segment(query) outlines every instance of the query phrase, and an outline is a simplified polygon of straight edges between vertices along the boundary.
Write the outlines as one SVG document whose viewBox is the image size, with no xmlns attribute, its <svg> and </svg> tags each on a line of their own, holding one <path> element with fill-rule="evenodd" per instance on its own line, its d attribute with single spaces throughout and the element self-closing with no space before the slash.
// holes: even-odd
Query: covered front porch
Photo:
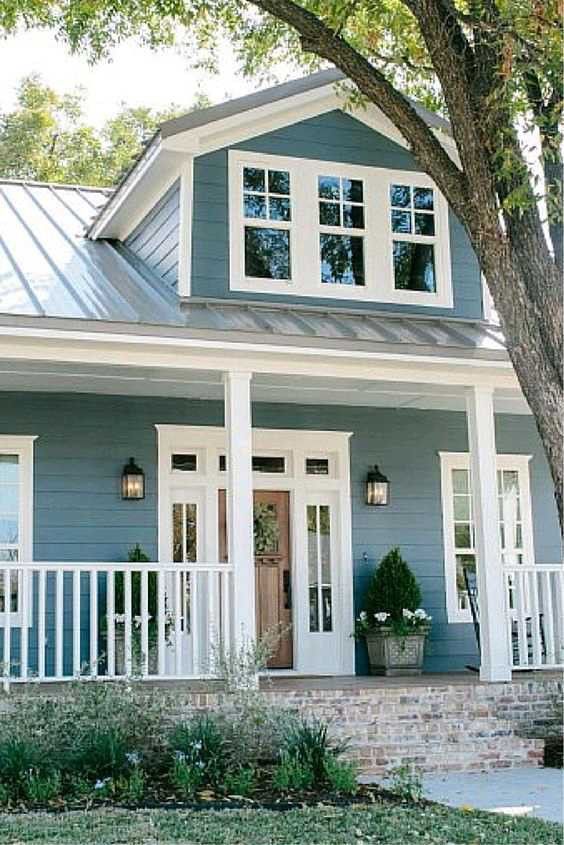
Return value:
<svg viewBox="0 0 564 845">
<path fill-rule="evenodd" d="M 377 561 L 393 545 L 399 545 L 422 583 L 424 604 L 435 620 L 425 670 L 451 673 L 473 664 L 484 681 L 510 681 L 512 671 L 562 667 L 564 574 L 557 562 L 558 541 L 547 471 L 530 416 L 526 415 L 510 372 L 475 361 L 464 364 L 385 358 L 356 361 L 267 352 L 260 358 L 241 348 L 233 351 L 230 369 L 223 354 L 208 350 L 202 367 L 202 351 L 158 349 L 159 366 L 148 367 L 135 345 L 112 360 L 107 340 L 96 349 L 106 361 L 92 365 L 92 351 L 70 354 L 46 345 L 54 360 L 10 362 L 2 373 L 0 451 L 32 466 L 32 477 L 18 476 L 19 506 L 27 529 L 3 552 L 0 646 L 4 680 L 54 682 L 82 675 L 104 679 L 137 676 L 149 681 L 212 678 L 217 672 L 221 652 L 240 649 L 277 624 L 285 631 L 270 672 L 287 676 L 349 676 L 367 671 L 362 645 L 355 648 L 351 634 L 367 580 Z M 532 461 L 531 491 L 513 487 L 508 505 L 514 524 L 500 536 L 500 454 Z M 391 479 L 391 501 L 385 508 L 366 505 L 365 473 L 377 462 Z M 122 499 L 120 473 L 131 454 L 145 473 L 144 499 Z M 478 572 L 480 654 L 460 570 L 462 565 Z M 463 504 L 464 491 L 445 492 L 443 455 L 454 456 L 453 470 L 472 478 L 472 502 Z M 257 509 L 268 521 L 275 510 L 284 516 L 256 550 Z M 445 522 L 445 511 L 454 506 L 469 541 L 462 547 Z M 126 560 L 137 543 L 150 560 Z M 531 524 L 518 514 L 531 498 Z"/>
</svg>

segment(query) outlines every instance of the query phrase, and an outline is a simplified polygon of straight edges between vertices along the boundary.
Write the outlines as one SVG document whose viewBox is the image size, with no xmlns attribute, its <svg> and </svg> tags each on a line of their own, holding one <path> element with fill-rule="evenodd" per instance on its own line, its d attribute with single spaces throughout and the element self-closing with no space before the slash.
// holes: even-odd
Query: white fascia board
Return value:
<svg viewBox="0 0 564 845">
<path fill-rule="evenodd" d="M 474 359 L 322 348 L 296 347 L 202 339 L 106 333 L 10 328 L 0 328 L 0 359 L 82 363 L 96 361 L 100 364 L 147 367 L 159 366 L 172 369 L 201 370 L 222 372 L 234 369 L 282 375 L 310 376 L 314 365 L 317 376 L 374 380 L 467 386 L 488 384 L 492 387 L 519 391 L 519 385 L 510 362 Z"/>
</svg>

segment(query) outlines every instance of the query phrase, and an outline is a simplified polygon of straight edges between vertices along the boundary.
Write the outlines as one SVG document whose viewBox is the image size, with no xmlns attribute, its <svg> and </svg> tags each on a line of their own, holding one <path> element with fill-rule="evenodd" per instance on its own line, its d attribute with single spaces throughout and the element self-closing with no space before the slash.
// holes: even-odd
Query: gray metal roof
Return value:
<svg viewBox="0 0 564 845">
<path fill-rule="evenodd" d="M 220 120 L 291 97 L 346 80 L 345 73 L 335 68 L 331 68 L 261 90 L 245 96 L 230 100 L 214 106 L 194 111 L 167 121 L 160 126 L 160 135 L 164 138 Z M 449 122 L 410 98 L 406 98 L 422 118 L 430 125 L 449 133 L 451 130 Z"/>
<path fill-rule="evenodd" d="M 178 308 L 175 296 L 168 293 L 165 287 L 139 271 L 108 241 L 90 241 L 84 235 L 85 229 L 99 209 L 108 199 L 109 192 L 102 189 L 18 181 L 0 180 L 0 313 L 8 314 L 138 322 L 168 323 L 178 321 Z"/>
<path fill-rule="evenodd" d="M 143 334 L 229 340 L 233 342 L 275 343 L 282 345 L 438 354 L 506 359 L 501 330 L 486 323 L 455 319 L 405 316 L 349 309 L 237 300 L 181 299 L 122 244 L 103 240 L 90 241 L 83 235 L 90 218 L 107 198 L 107 191 L 91 188 L 0 180 L 0 322 L 6 325 L 37 325 L 38 318 L 45 327 L 133 333 L 143 324 Z"/>
</svg>

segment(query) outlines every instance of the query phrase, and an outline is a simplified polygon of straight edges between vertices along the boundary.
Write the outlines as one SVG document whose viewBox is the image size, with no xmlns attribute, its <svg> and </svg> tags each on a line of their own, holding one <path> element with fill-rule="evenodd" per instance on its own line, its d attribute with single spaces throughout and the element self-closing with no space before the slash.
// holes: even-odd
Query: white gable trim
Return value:
<svg viewBox="0 0 564 845">
<path fill-rule="evenodd" d="M 168 174 L 170 184 L 190 155 L 195 156 L 203 155 L 326 113 L 337 109 L 344 110 L 344 94 L 339 94 L 335 84 L 330 84 L 313 90 L 286 97 L 280 100 L 242 111 L 225 118 L 207 123 L 164 138 L 156 139 L 112 198 L 90 230 L 90 237 L 123 237 L 128 216 L 137 215 L 137 208 L 148 205 L 144 183 L 150 183 L 153 170 Z M 346 113 L 405 149 L 410 150 L 408 141 L 376 105 L 369 104 L 365 108 L 348 109 Z M 459 162 L 454 140 L 447 134 L 436 128 L 431 129 L 455 164 Z M 158 200 L 154 188 L 151 194 L 151 204 Z M 168 180 L 163 174 L 159 179 L 161 186 Z"/>
</svg>

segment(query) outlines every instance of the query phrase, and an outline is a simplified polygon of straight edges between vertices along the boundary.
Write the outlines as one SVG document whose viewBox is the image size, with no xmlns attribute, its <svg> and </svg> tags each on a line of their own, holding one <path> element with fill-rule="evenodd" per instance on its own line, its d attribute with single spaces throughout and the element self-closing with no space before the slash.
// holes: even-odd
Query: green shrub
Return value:
<svg viewBox="0 0 564 845">
<path fill-rule="evenodd" d="M 256 786 L 256 770 L 251 766 L 241 766 L 233 770 L 226 772 L 223 781 L 223 788 L 226 794 L 244 797 L 249 796 L 254 790 Z"/>
<path fill-rule="evenodd" d="M 84 777 L 116 777 L 124 773 L 127 768 L 128 739 L 118 727 L 112 726 L 104 729 L 94 728 L 91 733 L 86 733 L 81 737 L 81 741 L 66 758 L 67 765 L 73 771 L 81 773 Z"/>
<path fill-rule="evenodd" d="M 278 765 L 274 770 L 272 783 L 274 790 L 281 792 L 309 790 L 313 788 L 315 778 L 310 764 L 301 761 L 295 757 L 284 755 Z"/>
<path fill-rule="evenodd" d="M 182 797 L 186 799 L 190 799 L 194 797 L 196 792 L 203 784 L 203 777 L 202 770 L 195 764 L 188 761 L 183 754 L 183 752 L 177 752 L 174 761 L 170 774 L 170 780 L 177 793 Z"/>
<path fill-rule="evenodd" d="M 4 807 L 10 804 L 12 796 L 10 788 L 5 784 L 0 782 L 0 806 Z"/>
<path fill-rule="evenodd" d="M 303 720 L 291 728 L 284 742 L 284 756 L 296 761 L 311 771 L 315 785 L 321 785 L 325 780 L 327 760 L 333 760 L 346 750 L 347 744 L 343 742 L 338 743 L 329 737 L 327 723 L 315 720 Z"/>
<path fill-rule="evenodd" d="M 226 756 L 225 739 L 219 726 L 210 715 L 200 715 L 190 721 L 176 725 L 172 730 L 169 737 L 169 744 L 175 753 L 180 753 L 187 764 L 196 768 L 201 772 L 201 782 L 217 785 L 221 780 L 226 767 Z"/>
<path fill-rule="evenodd" d="M 373 618 L 374 613 L 389 612 L 393 621 L 401 622 L 404 608 L 413 612 L 421 605 L 421 593 L 417 580 L 407 563 L 402 557 L 398 548 L 393 548 L 381 561 L 373 575 L 366 594 L 364 608 L 369 618 Z"/>
<path fill-rule="evenodd" d="M 13 736 L 0 735 L 0 781 L 13 785 L 22 784 L 26 774 L 30 771 L 41 773 L 46 767 L 46 751 L 33 741 L 32 737 L 21 736 L 16 729 Z M 10 728 L 8 723 L 6 727 Z"/>
<path fill-rule="evenodd" d="M 137 803 L 141 801 L 145 793 L 146 785 L 146 776 L 142 769 L 137 765 L 133 770 L 130 775 L 119 778 L 116 784 L 116 791 L 121 798 L 127 801 Z"/>
<path fill-rule="evenodd" d="M 325 762 L 325 777 L 329 788 L 338 794 L 353 795 L 358 791 L 358 767 L 353 763 L 340 761 L 330 757 Z"/>
<path fill-rule="evenodd" d="M 423 792 L 422 778 L 420 773 L 412 766 L 405 764 L 390 771 L 390 790 L 399 797 L 410 802 L 418 801 L 422 798 Z"/>
<path fill-rule="evenodd" d="M 24 777 L 23 784 L 23 794 L 30 802 L 42 804 L 47 803 L 60 796 L 62 791 L 62 780 L 59 772 L 54 772 L 49 775 L 42 775 L 30 769 Z"/>
</svg>

